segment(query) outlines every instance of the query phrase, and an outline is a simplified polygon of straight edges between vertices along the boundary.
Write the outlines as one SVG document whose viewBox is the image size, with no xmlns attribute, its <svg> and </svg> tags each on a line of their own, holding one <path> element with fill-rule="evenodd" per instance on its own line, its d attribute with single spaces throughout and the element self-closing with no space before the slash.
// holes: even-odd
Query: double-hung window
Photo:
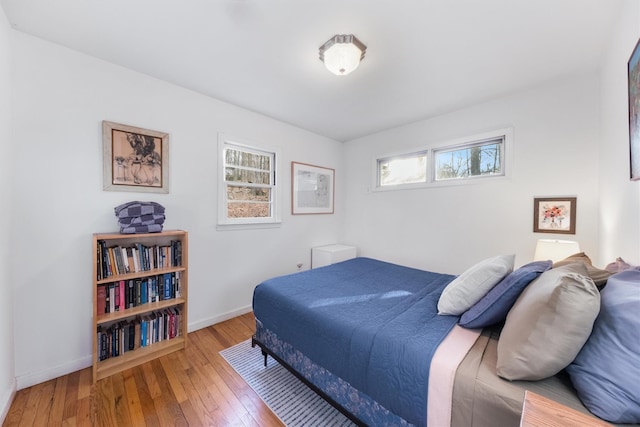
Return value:
<svg viewBox="0 0 640 427">
<path fill-rule="evenodd" d="M 220 190 L 220 224 L 240 224 L 273 223 L 277 222 L 276 152 L 233 142 L 221 137 L 220 144 L 222 172 Z"/>
</svg>

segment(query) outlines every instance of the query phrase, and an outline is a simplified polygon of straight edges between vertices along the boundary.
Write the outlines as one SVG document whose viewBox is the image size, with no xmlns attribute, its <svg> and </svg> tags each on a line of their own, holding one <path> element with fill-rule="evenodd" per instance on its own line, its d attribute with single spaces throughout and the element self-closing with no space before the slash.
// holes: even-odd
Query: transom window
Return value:
<svg viewBox="0 0 640 427">
<path fill-rule="evenodd" d="M 427 151 L 424 151 L 415 153 L 381 159 L 378 159 L 378 167 L 379 173 L 378 186 L 388 186 L 406 184 L 424 183 L 427 182 Z"/>
<path fill-rule="evenodd" d="M 486 140 L 464 146 L 454 147 L 434 150 L 435 176 L 435 181 L 474 177 L 504 175 L 503 163 L 504 137 Z"/>
<path fill-rule="evenodd" d="M 222 168 L 223 172 L 221 190 L 221 209 L 219 222 L 223 224 L 236 224 L 276 222 L 276 180 L 275 167 L 276 153 L 227 141 L 222 139 L 221 146 Z"/>
<path fill-rule="evenodd" d="M 381 157 L 376 159 L 375 168 L 376 172 L 375 181 L 376 190 L 424 187 L 439 185 L 455 185 L 491 177 L 502 177 L 507 176 L 507 162 L 506 153 L 511 153 L 512 129 L 499 130 L 461 139 L 431 148 L 418 149 L 407 153 L 400 153 Z"/>
</svg>

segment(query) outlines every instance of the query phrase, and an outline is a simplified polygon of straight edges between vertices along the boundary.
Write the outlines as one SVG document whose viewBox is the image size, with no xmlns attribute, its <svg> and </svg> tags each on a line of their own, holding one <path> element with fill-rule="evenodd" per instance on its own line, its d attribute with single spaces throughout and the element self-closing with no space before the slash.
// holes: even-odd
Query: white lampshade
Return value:
<svg viewBox="0 0 640 427">
<path fill-rule="evenodd" d="M 320 58 L 324 63 L 326 68 L 333 73 L 337 75 L 346 75 L 355 70 L 358 66 L 365 53 L 366 46 L 353 35 L 336 35 L 320 47 Z"/>
<path fill-rule="evenodd" d="M 544 260 L 550 260 L 554 263 L 568 257 L 569 256 L 580 252 L 580 247 L 578 242 L 565 240 L 539 239 L 536 248 L 534 258 L 535 261 Z"/>
</svg>

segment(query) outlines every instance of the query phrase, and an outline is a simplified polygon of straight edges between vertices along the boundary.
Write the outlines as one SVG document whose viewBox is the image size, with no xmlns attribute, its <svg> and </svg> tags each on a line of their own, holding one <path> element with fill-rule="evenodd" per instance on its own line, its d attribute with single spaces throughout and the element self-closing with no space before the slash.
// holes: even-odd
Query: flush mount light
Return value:
<svg viewBox="0 0 640 427">
<path fill-rule="evenodd" d="M 319 52 L 320 60 L 322 60 L 328 70 L 337 75 L 347 75 L 356 69 L 359 65 L 360 61 L 364 58 L 366 46 L 353 35 L 335 35 L 320 47 Z"/>
</svg>

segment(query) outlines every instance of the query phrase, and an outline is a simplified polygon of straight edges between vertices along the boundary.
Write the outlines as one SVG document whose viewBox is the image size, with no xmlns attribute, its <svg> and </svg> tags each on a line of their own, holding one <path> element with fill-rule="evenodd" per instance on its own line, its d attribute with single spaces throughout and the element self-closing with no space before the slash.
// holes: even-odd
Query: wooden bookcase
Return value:
<svg viewBox="0 0 640 427">
<path fill-rule="evenodd" d="M 93 234 L 93 382 L 164 355 L 185 348 L 187 340 L 188 276 L 188 232 L 180 230 L 169 230 L 157 233 L 139 234 L 99 233 Z M 119 325 L 130 325 L 145 321 L 150 322 L 159 313 L 173 319 L 177 319 L 169 314 L 180 313 L 179 320 L 173 323 L 172 335 L 167 332 L 169 328 L 166 323 L 161 326 L 156 321 L 156 330 L 174 337 L 157 338 L 154 343 L 152 338 L 145 346 L 140 345 L 141 340 L 135 335 L 131 342 L 136 342 L 135 348 L 119 351 L 117 357 L 112 354 L 102 360 L 100 350 L 104 347 L 104 341 L 99 342 L 99 331 L 116 330 Z M 117 288 L 123 281 L 125 289 L 136 284 L 155 283 L 166 277 L 175 280 L 168 295 L 164 295 L 164 282 L 155 286 L 153 290 L 162 289 L 163 294 L 155 298 L 151 298 L 148 291 L 144 294 L 149 302 L 135 301 L 135 293 L 125 295 L 125 306 L 105 313 L 99 309 L 99 303 L 104 304 L 98 290 L 109 293 L 108 287 L 112 284 Z M 125 254 L 116 262 L 115 251 L 124 248 L 134 248 L 127 261 L 124 260 Z M 111 276 L 105 272 L 108 257 L 111 264 Z M 143 250 L 151 258 L 141 259 L 140 254 Z M 126 332 L 128 339 L 136 326 Z M 104 255 L 104 248 L 114 248 Z M 112 339 L 117 334 L 110 333 L 108 339 Z M 179 245 L 179 253 L 172 258 Z M 137 262 L 132 262 L 134 256 L 138 256 Z M 139 265 L 130 265 L 127 272 L 126 263 Z M 127 347 L 128 341 L 119 348 Z"/>
</svg>

